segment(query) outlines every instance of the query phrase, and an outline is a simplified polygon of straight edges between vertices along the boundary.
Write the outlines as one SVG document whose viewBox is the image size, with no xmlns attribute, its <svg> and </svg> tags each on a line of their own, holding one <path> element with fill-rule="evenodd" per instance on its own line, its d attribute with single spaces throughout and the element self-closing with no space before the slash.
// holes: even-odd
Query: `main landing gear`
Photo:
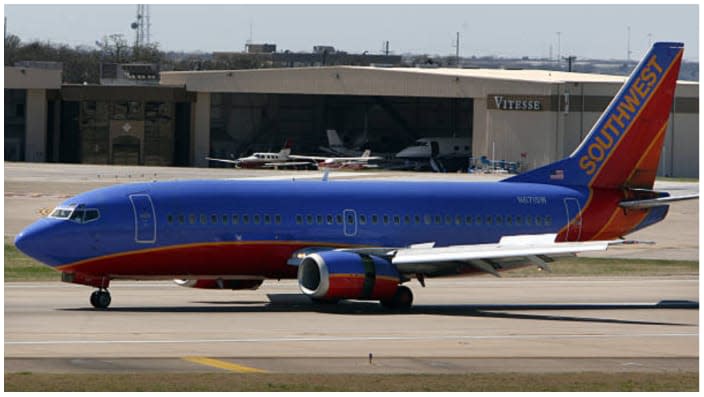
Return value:
<svg viewBox="0 0 704 397">
<path fill-rule="evenodd" d="M 110 305 L 111 301 L 111 297 L 109 291 L 106 289 L 102 288 L 93 292 L 90 297 L 90 301 L 93 307 L 100 309 L 106 309 Z"/>
<path fill-rule="evenodd" d="M 380 302 L 382 306 L 389 309 L 400 310 L 407 310 L 411 307 L 413 300 L 413 296 L 412 292 L 409 287 L 403 286 L 399 286 L 395 294 L 392 298 L 383 300 Z"/>
</svg>

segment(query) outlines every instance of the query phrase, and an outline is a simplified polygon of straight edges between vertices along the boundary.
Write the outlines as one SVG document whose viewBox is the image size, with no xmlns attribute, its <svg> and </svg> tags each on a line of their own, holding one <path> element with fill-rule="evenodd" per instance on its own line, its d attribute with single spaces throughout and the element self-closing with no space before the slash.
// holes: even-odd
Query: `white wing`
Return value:
<svg viewBox="0 0 704 397">
<path fill-rule="evenodd" d="M 210 161 L 214 161 L 232 164 L 236 164 L 236 165 L 241 163 L 241 161 L 237 160 L 222 159 L 218 158 L 205 157 L 206 159 Z"/>
<path fill-rule="evenodd" d="M 556 234 L 505 236 L 498 243 L 448 246 L 444 247 L 434 247 L 432 243 L 417 244 L 404 248 L 376 247 L 345 249 L 363 254 L 374 255 L 386 258 L 403 274 L 422 274 L 432 277 L 446 276 L 467 273 L 467 270 L 476 270 L 492 274 L 498 277 L 500 271 L 533 265 L 550 272 L 549 263 L 556 257 L 574 255 L 579 252 L 604 251 L 611 245 L 624 244 L 624 240 L 575 242 L 555 242 Z"/>
</svg>

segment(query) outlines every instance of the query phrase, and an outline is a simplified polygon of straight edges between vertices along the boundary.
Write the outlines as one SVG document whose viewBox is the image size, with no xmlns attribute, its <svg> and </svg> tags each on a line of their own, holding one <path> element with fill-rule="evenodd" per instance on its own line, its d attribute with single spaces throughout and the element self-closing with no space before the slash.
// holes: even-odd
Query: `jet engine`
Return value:
<svg viewBox="0 0 704 397">
<path fill-rule="evenodd" d="M 189 280 L 177 279 L 173 281 L 180 286 L 189 288 L 210 289 L 219 289 L 242 290 L 247 289 L 252 290 L 256 290 L 262 285 L 263 281 L 259 279 L 255 280 L 234 280 L 212 279 L 203 279 Z"/>
<path fill-rule="evenodd" d="M 342 299 L 356 299 L 390 301 L 395 297 L 399 289 L 400 277 L 395 267 L 388 261 L 377 256 L 341 251 L 326 251 L 307 255 L 300 263 L 298 271 L 298 281 L 301 291 L 306 295 L 314 299 L 322 301 L 336 301 Z"/>
</svg>

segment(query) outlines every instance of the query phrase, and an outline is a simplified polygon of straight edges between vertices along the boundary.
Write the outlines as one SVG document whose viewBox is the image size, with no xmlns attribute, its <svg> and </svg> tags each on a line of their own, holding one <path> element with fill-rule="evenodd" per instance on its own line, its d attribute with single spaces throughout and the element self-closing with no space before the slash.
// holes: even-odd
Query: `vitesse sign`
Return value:
<svg viewBox="0 0 704 397">
<path fill-rule="evenodd" d="M 546 109 L 547 98 L 538 96 L 524 96 L 502 95 L 489 95 L 487 101 L 488 110 L 524 111 L 542 111 Z"/>
</svg>

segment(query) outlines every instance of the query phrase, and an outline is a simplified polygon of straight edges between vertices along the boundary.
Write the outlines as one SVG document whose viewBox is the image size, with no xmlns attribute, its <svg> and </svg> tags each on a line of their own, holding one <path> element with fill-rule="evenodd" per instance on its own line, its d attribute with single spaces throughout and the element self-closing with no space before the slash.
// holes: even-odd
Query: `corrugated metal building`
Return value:
<svg viewBox="0 0 704 397">
<path fill-rule="evenodd" d="M 350 144 L 364 142 L 375 152 L 396 152 L 419 138 L 435 136 L 465 137 L 472 147 L 472 156 L 522 162 L 524 171 L 561 158 L 571 153 L 625 81 L 625 77 L 533 70 L 455 69 L 442 68 L 392 68 L 336 66 L 328 67 L 216 71 L 161 72 L 160 87 L 112 87 L 60 86 L 60 77 L 44 88 L 36 88 L 34 79 L 27 79 L 6 67 L 5 88 L 6 159 L 8 152 L 8 124 L 16 134 L 24 128 L 23 157 L 16 160 L 121 163 L 134 160 L 141 164 L 208 166 L 205 156 L 238 156 L 251 151 L 278 150 L 288 137 L 294 141 L 294 152 L 310 154 L 326 142 L 325 130 L 336 129 Z M 659 174 L 682 177 L 698 177 L 698 132 L 699 128 L 698 83 L 679 81 Z M 27 97 L 24 116 L 7 111 L 25 91 Z M 72 156 L 59 156 L 58 146 L 71 145 L 70 141 L 82 148 Z M 148 124 L 158 133 L 150 138 L 128 131 Z M 101 121 L 90 126 L 82 115 L 101 114 Z M 88 155 L 92 147 L 105 155 Z M 48 148 L 42 157 L 35 148 Z M 16 119 L 24 117 L 25 125 L 18 124 Z M 147 153 L 161 153 L 157 160 Z M 64 120 L 78 117 L 77 123 Z M 46 116 L 52 106 L 54 116 Z"/>
</svg>

